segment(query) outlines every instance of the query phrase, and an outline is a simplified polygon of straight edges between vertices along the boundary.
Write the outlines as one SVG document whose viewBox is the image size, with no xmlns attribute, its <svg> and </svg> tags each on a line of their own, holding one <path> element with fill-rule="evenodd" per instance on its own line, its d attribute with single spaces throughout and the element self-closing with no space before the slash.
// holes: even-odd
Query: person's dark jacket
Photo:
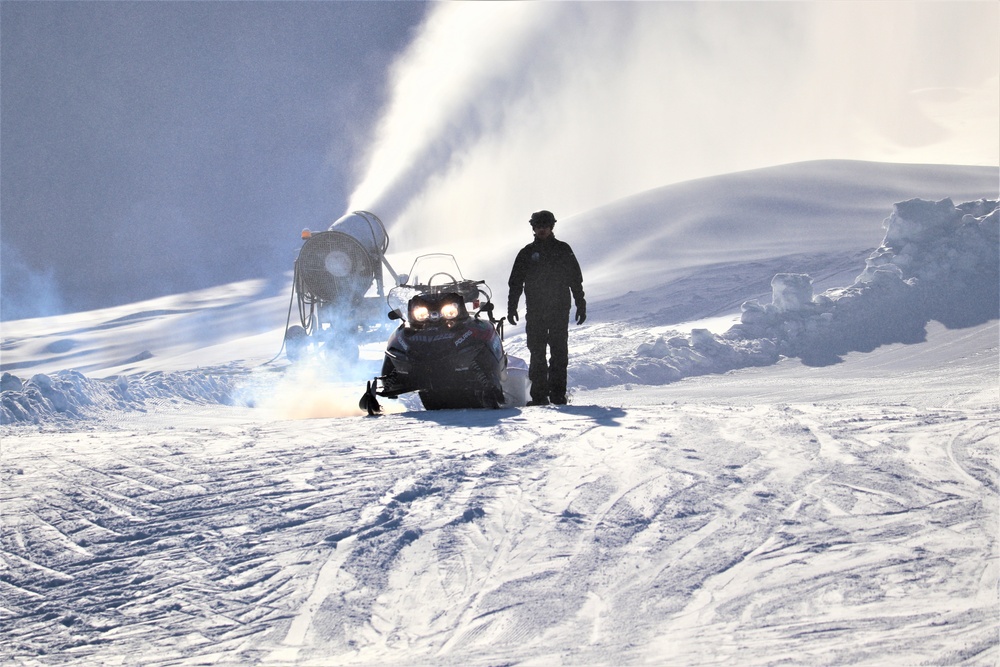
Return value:
<svg viewBox="0 0 1000 667">
<path fill-rule="evenodd" d="M 544 240 L 537 239 L 523 248 L 516 257 L 509 280 L 508 312 L 516 312 L 522 291 L 525 295 L 526 307 L 529 316 L 562 313 L 567 317 L 571 304 L 571 294 L 579 311 L 585 308 L 581 268 L 570 246 L 566 243 L 551 237 Z"/>
</svg>

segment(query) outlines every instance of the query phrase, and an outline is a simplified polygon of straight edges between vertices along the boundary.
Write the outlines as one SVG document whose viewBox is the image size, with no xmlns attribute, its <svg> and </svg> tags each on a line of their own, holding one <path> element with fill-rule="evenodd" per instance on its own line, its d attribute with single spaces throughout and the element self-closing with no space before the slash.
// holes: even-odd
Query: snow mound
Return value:
<svg viewBox="0 0 1000 667">
<path fill-rule="evenodd" d="M 91 379 L 77 371 L 65 370 L 50 374 L 36 374 L 26 381 L 6 372 L 0 379 L 0 424 L 56 422 L 77 420 L 101 415 L 111 411 L 134 411 L 146 409 L 147 403 L 162 401 L 184 402 L 194 404 L 231 404 L 239 376 L 223 369 L 208 370 L 201 369 L 174 373 L 152 372 L 137 376 L 119 376 L 103 379 Z"/>
<path fill-rule="evenodd" d="M 589 389 L 630 383 L 663 384 L 689 376 L 720 373 L 744 367 L 770 365 L 785 357 L 795 357 L 812 366 L 835 363 L 848 351 L 868 351 L 893 342 L 914 343 L 925 340 L 927 323 L 934 319 L 952 328 L 972 326 L 1000 317 L 1000 211 L 996 200 L 982 200 L 956 205 L 949 199 L 933 202 L 915 199 L 896 204 L 892 213 L 883 223 L 886 231 L 882 244 L 867 259 L 865 268 L 850 287 L 830 289 L 814 297 L 810 275 L 778 273 L 772 281 L 772 303 L 764 305 L 753 299 L 742 304 L 740 322 L 721 335 L 694 328 L 689 335 L 663 334 L 643 342 L 631 350 L 610 359 L 581 363 L 572 368 L 573 383 Z"/>
</svg>

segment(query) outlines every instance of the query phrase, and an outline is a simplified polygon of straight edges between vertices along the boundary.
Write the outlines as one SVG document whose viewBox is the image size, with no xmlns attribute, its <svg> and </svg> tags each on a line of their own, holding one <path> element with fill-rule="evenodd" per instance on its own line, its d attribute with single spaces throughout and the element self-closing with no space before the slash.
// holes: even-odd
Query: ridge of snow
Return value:
<svg viewBox="0 0 1000 667">
<path fill-rule="evenodd" d="M 629 383 L 661 384 L 692 376 L 773 364 L 785 357 L 798 357 L 808 364 L 823 365 L 837 362 L 844 353 L 857 350 L 869 351 L 881 345 L 897 342 L 915 343 L 924 340 L 926 324 L 933 319 L 955 327 L 969 326 L 1000 317 L 998 223 L 1000 216 L 996 200 L 981 200 L 955 206 L 950 199 L 932 202 L 916 199 L 897 204 L 884 223 L 886 233 L 881 246 L 868 256 L 866 266 L 850 287 L 832 288 L 814 297 L 810 275 L 778 273 L 772 281 L 772 302 L 762 306 L 756 299 L 743 302 L 740 322 L 721 335 L 697 327 L 687 335 L 675 331 L 660 334 L 611 357 L 578 362 L 571 366 L 572 383 L 590 389 Z"/>
</svg>

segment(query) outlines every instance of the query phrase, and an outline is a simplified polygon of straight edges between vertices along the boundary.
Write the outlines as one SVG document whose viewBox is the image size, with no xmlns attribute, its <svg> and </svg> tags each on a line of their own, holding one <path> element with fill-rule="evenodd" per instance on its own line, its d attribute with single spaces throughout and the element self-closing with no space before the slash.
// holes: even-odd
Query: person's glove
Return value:
<svg viewBox="0 0 1000 667">
<path fill-rule="evenodd" d="M 516 309 L 509 309 L 507 316 L 508 322 L 512 325 L 516 325 L 518 321 L 519 317 L 518 313 L 517 313 Z"/>
<path fill-rule="evenodd" d="M 577 306 L 576 313 L 576 321 L 577 325 L 581 325 L 585 322 L 587 317 L 586 308 L 586 304 L 582 303 Z"/>
</svg>

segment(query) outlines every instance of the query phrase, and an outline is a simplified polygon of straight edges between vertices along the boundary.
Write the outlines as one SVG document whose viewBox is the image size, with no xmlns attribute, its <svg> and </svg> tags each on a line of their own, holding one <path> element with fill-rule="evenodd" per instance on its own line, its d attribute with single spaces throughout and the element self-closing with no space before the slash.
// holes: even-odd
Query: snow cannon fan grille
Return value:
<svg viewBox="0 0 1000 667">
<path fill-rule="evenodd" d="M 375 276 L 376 261 L 359 241 L 350 235 L 335 231 L 325 231 L 313 234 L 304 244 L 299 253 L 298 268 L 303 287 L 315 299 L 326 302 L 348 304 L 363 297 L 370 287 Z"/>
</svg>

